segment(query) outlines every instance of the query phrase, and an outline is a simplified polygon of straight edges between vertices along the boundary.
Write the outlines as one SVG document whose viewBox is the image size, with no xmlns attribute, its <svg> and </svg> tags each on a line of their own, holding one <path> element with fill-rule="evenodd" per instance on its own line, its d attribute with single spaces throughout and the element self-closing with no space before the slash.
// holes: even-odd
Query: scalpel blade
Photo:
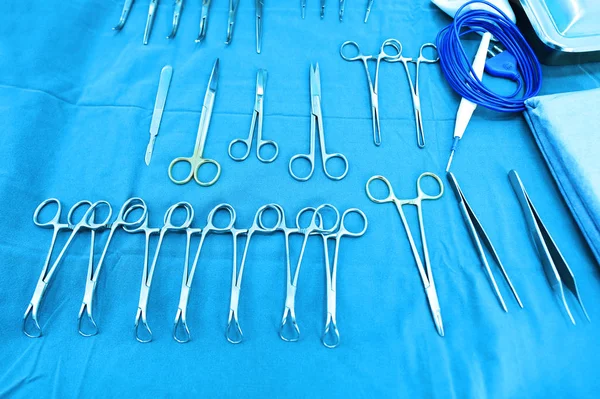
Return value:
<svg viewBox="0 0 600 399">
<path fill-rule="evenodd" d="M 172 76 L 173 69 L 170 65 L 166 65 L 161 72 L 158 90 L 155 103 L 150 129 L 150 139 L 148 143 L 145 158 L 146 165 L 149 165 L 151 160 L 155 141 L 158 134 L 163 113 Z"/>
</svg>

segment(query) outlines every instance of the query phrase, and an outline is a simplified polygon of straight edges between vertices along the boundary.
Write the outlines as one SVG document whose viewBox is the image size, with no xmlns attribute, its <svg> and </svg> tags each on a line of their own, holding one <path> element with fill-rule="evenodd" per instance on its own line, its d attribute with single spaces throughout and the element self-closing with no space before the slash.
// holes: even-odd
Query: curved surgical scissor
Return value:
<svg viewBox="0 0 600 399">
<path fill-rule="evenodd" d="M 310 82 L 311 104 L 311 117 L 309 145 L 309 154 L 298 154 L 293 156 L 290 160 L 288 168 L 289 172 L 293 178 L 299 181 L 307 181 L 313 174 L 315 165 L 316 147 L 316 136 L 319 135 L 319 139 L 321 158 L 323 170 L 326 176 L 333 180 L 340 180 L 344 178 L 348 171 L 348 162 L 346 157 L 340 153 L 327 153 L 326 149 L 321 106 L 321 90 L 319 66 L 317 63 L 316 67 L 310 66 Z M 310 171 L 307 176 L 301 177 L 295 174 L 292 167 L 295 161 L 301 159 L 307 160 L 310 166 Z M 331 174 L 327 169 L 327 164 L 329 160 L 338 158 L 344 163 L 344 172 L 336 176 Z"/>
<path fill-rule="evenodd" d="M 369 179 L 366 184 L 366 193 L 370 200 L 378 204 L 387 203 L 394 203 L 402 221 L 422 282 L 424 288 L 427 296 L 430 309 L 437 330 L 440 336 L 444 336 L 444 332 L 440 307 L 431 268 L 423 219 L 422 206 L 422 201 L 439 199 L 443 195 L 444 187 L 442 180 L 436 175 L 426 171 L 417 178 L 417 197 L 412 199 L 399 199 L 395 195 L 390 182 L 384 176 L 378 175 L 374 176 Z M 419 227 L 424 259 L 424 262 L 420 256 L 413 237 L 408 223 L 402 208 L 403 205 L 411 205 L 416 206 L 418 214 Z M 423 191 L 421 184 L 422 179 L 427 176 L 431 177 L 436 181 L 439 186 L 439 193 L 436 195 L 429 195 Z M 388 191 L 388 195 L 383 198 L 374 196 L 371 192 L 370 185 L 375 181 L 380 181 L 384 183 Z"/>
<path fill-rule="evenodd" d="M 364 67 L 367 77 L 370 93 L 370 98 L 372 117 L 373 138 L 376 146 L 381 145 L 381 139 L 380 118 L 378 97 L 379 75 L 379 69 L 381 61 L 392 62 L 398 61 L 401 55 L 402 47 L 401 43 L 396 39 L 391 38 L 384 41 L 380 47 L 380 51 L 378 55 L 365 55 L 361 52 L 358 44 L 353 41 L 347 41 L 342 44 L 340 48 L 340 54 L 343 59 L 347 61 L 361 61 Z M 376 65 L 374 81 L 372 81 L 368 63 L 369 60 L 376 60 Z M 347 54 L 348 50 L 343 50 L 350 47 L 354 48 L 356 52 L 353 56 Z M 386 52 L 387 47 L 393 49 L 393 53 Z"/>
</svg>

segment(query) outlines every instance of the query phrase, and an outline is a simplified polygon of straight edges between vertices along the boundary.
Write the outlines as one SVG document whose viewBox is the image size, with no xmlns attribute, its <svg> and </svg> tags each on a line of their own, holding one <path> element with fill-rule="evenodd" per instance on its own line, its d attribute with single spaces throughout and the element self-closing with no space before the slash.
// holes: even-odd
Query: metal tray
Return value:
<svg viewBox="0 0 600 399">
<path fill-rule="evenodd" d="M 600 61 L 600 1 L 596 0 L 510 0 L 513 9 L 517 17 L 517 24 L 542 63 L 550 65 L 560 65 Z"/>
</svg>

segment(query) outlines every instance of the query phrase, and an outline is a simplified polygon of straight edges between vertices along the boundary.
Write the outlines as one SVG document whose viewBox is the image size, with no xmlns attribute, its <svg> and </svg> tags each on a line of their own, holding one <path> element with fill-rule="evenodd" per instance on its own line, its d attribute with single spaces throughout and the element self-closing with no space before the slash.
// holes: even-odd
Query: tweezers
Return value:
<svg viewBox="0 0 600 399">
<path fill-rule="evenodd" d="M 551 288 L 559 294 L 566 311 L 572 323 L 576 324 L 567 303 L 563 286 L 570 290 L 577 300 L 588 322 L 590 319 L 584 306 L 573 273 L 540 217 L 531 200 L 518 174 L 515 170 L 511 170 L 508 175 L 511 184 L 523 211 L 529 230 L 538 252 L 547 278 Z"/>
<path fill-rule="evenodd" d="M 503 265 L 498 254 L 485 230 L 464 195 L 454 175 L 450 172 L 447 177 L 458 201 L 462 215 L 478 253 L 480 259 L 484 266 L 487 275 L 497 298 L 505 312 L 509 312 L 500 292 L 497 284 L 484 251 L 483 244 L 491 254 L 520 307 L 523 308 L 523 305 Z"/>
<path fill-rule="evenodd" d="M 227 35 L 226 39 L 225 44 L 229 45 L 231 43 L 233 34 L 234 26 L 235 24 L 237 11 L 239 3 L 239 0 L 230 0 L 229 5 L 229 15 L 228 20 Z"/>
<path fill-rule="evenodd" d="M 195 42 L 199 43 L 203 41 L 206 35 L 207 30 L 208 16 L 211 0 L 202 0 L 201 18 L 200 21 L 199 34 Z"/>
</svg>

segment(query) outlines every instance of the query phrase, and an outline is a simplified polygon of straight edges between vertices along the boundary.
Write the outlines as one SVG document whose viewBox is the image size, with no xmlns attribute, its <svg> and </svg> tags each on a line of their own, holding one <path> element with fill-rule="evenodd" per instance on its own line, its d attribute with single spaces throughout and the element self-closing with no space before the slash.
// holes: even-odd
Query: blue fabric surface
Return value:
<svg viewBox="0 0 600 399">
<path fill-rule="evenodd" d="M 329 0 L 324 21 L 319 19 L 318 1 L 309 1 L 306 20 L 301 20 L 298 2 L 266 2 L 264 18 L 263 55 L 255 54 L 253 3 L 241 1 L 233 44 L 224 47 L 228 1 L 213 2 L 206 42 L 196 46 L 200 2 L 187 1 L 176 40 L 167 41 L 173 11 L 170 2 L 161 1 L 149 46 L 141 45 L 148 4 L 138 0 L 122 33 L 112 33 L 122 6 L 121 0 L 54 2 L 4 2 L 0 7 L 0 112 L 3 130 L 0 141 L 0 396 L 29 397 L 183 396 L 262 397 L 597 397 L 600 344 L 597 335 L 600 316 L 600 273 L 521 115 L 501 115 L 478 108 L 452 166 L 463 190 L 494 243 L 526 307 L 521 310 L 501 283 L 510 313 L 503 313 L 486 279 L 452 193 L 423 205 L 430 256 L 447 337 L 437 336 L 404 231 L 394 206 L 370 203 L 364 192 L 364 183 L 374 174 L 387 176 L 399 198 L 414 198 L 416 177 L 428 170 L 443 176 L 459 100 L 444 81 L 438 66 L 422 66 L 420 87 L 427 148 L 417 149 L 410 93 L 401 64 L 381 64 L 380 99 L 383 145 L 373 146 L 367 84 L 361 64 L 344 62 L 338 53 L 341 42 L 356 39 L 364 52 L 377 52 L 383 39 L 397 37 L 411 57 L 450 20 L 426 0 L 416 2 L 376 1 L 368 24 L 363 24 L 364 3 L 348 1 L 344 22 L 339 24 L 335 2 Z M 195 225 L 202 227 L 208 211 L 219 202 L 230 202 L 237 210 L 240 228 L 249 226 L 258 206 L 278 201 L 288 212 L 288 224 L 300 208 L 330 202 L 342 210 L 359 206 L 369 217 L 369 229 L 363 238 L 342 241 L 338 279 L 338 323 L 342 340 L 340 347 L 329 351 L 319 341 L 325 315 L 323 255 L 319 239 L 311 238 L 299 282 L 296 311 L 303 335 L 300 343 L 284 343 L 277 335 L 285 294 L 284 242 L 280 235 L 257 237 L 250 250 L 241 296 L 240 317 L 246 341 L 236 347 L 225 340 L 231 276 L 231 237 L 210 236 L 195 277 L 188 315 L 193 341 L 181 346 L 170 337 L 181 285 L 185 236 L 167 235 L 155 274 L 148 310 L 155 341 L 144 346 L 133 339 L 133 323 L 138 301 L 143 257 L 143 236 L 118 232 L 112 244 L 96 291 L 95 314 L 101 334 L 87 339 L 77 333 L 76 318 L 84 292 L 89 238 L 86 232 L 76 239 L 47 294 L 40 315 L 45 337 L 31 340 L 21 333 L 21 318 L 35 286 L 51 237 L 50 231 L 35 227 L 30 219 L 38 203 L 54 195 L 68 208 L 79 199 L 108 200 L 117 208 L 130 196 L 141 196 L 149 204 L 151 224 L 158 227 L 169 204 L 189 200 L 196 209 Z M 506 175 L 517 168 L 536 206 L 572 268 L 592 320 L 572 326 L 547 283 Z M 308 148 L 309 116 L 309 63 L 318 61 L 321 68 L 323 110 L 328 149 L 344 153 L 350 161 L 350 174 L 340 183 L 327 180 L 318 166 L 310 182 L 298 183 L 287 174 L 289 157 Z M 221 58 L 221 77 L 205 154 L 220 161 L 224 172 L 214 187 L 176 186 L 167 179 L 167 165 L 174 157 L 191 154 L 210 68 L 217 56 Z M 261 164 L 253 155 L 243 164 L 230 160 L 226 152 L 230 140 L 247 135 L 254 98 L 256 69 L 263 67 L 270 71 L 265 101 L 264 137 L 279 141 L 280 153 L 274 164 Z M 543 94 L 600 87 L 600 64 L 544 69 Z M 168 63 L 174 66 L 174 77 L 150 168 L 143 161 L 160 69 Z M 413 233 L 418 236 L 416 212 L 406 211 Z M 299 254 L 298 238 L 293 239 L 292 254 Z"/>
<path fill-rule="evenodd" d="M 535 97 L 527 101 L 527 120 L 541 150 L 562 193 L 590 246 L 596 258 L 600 263 L 600 163 L 597 158 L 600 151 L 600 141 L 594 131 L 600 123 L 600 115 L 597 110 L 600 105 L 600 89 Z"/>
</svg>

